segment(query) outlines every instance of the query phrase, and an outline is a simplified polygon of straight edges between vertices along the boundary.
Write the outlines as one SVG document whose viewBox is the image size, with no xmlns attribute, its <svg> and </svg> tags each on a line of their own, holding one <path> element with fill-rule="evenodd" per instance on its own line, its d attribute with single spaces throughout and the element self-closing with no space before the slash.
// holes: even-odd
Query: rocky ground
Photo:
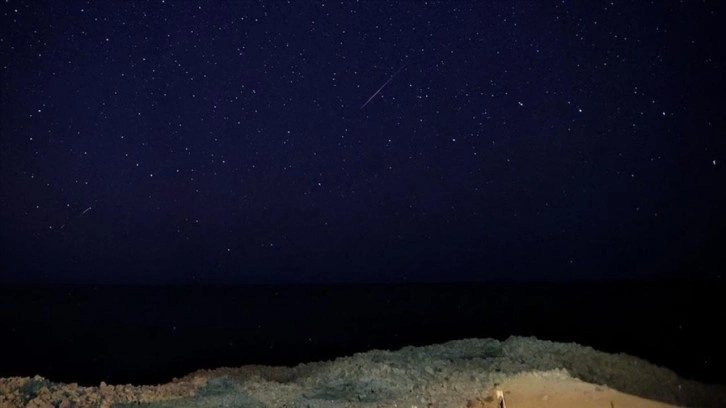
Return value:
<svg viewBox="0 0 726 408">
<path fill-rule="evenodd" d="M 521 405 L 509 408 L 525 408 L 536 397 L 538 406 L 544 406 L 558 400 L 561 408 L 578 406 L 577 394 L 615 408 L 615 401 L 635 401 L 647 407 L 687 406 L 698 407 L 722 407 L 726 397 L 726 387 L 702 384 L 680 378 L 672 371 L 652 365 L 641 359 L 622 354 L 612 355 L 575 344 L 554 343 L 533 338 L 512 337 L 504 341 L 489 339 L 470 339 L 423 347 L 407 347 L 397 351 L 375 350 L 326 362 L 307 363 L 292 367 L 250 366 L 201 370 L 158 386 L 111 385 L 101 383 L 97 388 L 51 382 L 41 377 L 25 378 L 16 377 L 0 379 L 0 407 L 196 407 L 216 407 L 287 408 L 460 407 L 479 408 L 496 406 L 494 390 L 500 389 Z"/>
</svg>

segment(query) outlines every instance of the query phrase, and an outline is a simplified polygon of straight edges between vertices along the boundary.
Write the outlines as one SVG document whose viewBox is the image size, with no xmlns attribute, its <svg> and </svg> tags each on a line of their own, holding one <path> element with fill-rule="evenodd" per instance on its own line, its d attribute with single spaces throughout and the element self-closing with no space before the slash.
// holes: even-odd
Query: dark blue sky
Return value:
<svg viewBox="0 0 726 408">
<path fill-rule="evenodd" d="M 724 13 L 718 2 L 359 2 L 76 2 L 5 0 L 0 23 L 0 282 L 292 282 L 564 280 L 718 276 L 725 266 L 712 255 L 726 226 L 724 107 Z"/>
</svg>

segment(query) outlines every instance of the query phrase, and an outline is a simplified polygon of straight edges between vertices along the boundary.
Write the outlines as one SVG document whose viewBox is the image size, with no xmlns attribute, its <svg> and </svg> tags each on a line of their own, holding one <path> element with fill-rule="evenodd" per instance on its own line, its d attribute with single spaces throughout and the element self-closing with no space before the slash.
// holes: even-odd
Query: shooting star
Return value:
<svg viewBox="0 0 726 408">
<path fill-rule="evenodd" d="M 372 95 L 358 110 L 362 110 L 366 106 L 380 93 L 382 89 L 390 83 L 393 79 L 405 66 L 406 65 L 403 65 Z"/>
<path fill-rule="evenodd" d="M 87 212 L 93 208 L 91 207 L 89 207 L 85 209 L 80 215 L 82 215 L 86 213 Z"/>
</svg>

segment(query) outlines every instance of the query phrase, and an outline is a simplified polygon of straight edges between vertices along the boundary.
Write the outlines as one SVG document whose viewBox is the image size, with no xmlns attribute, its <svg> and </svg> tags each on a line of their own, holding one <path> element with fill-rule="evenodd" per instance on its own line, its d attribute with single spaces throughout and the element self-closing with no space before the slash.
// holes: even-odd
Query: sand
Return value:
<svg viewBox="0 0 726 408">
<path fill-rule="evenodd" d="M 601 386 L 589 383 L 553 372 L 542 372 L 538 373 L 522 373 L 507 379 L 494 389 L 504 391 L 504 398 L 507 408 L 610 408 L 614 407 L 663 408 L 676 407 L 676 405 L 650 400 L 617 391 L 605 386 Z M 480 405 L 482 407 L 497 406 L 496 392 L 491 392 L 492 402 L 486 402 Z M 475 407 L 476 403 L 470 403 L 469 407 Z"/>
</svg>

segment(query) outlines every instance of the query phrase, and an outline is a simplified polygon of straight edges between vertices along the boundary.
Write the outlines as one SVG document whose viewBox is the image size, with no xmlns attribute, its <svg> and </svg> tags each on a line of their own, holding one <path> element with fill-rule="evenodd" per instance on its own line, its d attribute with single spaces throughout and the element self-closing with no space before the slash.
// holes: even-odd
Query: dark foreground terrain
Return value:
<svg viewBox="0 0 726 408">
<path fill-rule="evenodd" d="M 579 343 L 610 353 L 626 353 L 670 369 L 683 377 L 707 383 L 726 384 L 723 347 L 726 337 L 719 328 L 726 319 L 726 288 L 722 282 L 676 282 L 601 284 L 516 284 L 512 283 L 427 285 L 209 286 L 142 287 L 138 286 L 10 286 L 0 287 L 0 335 L 3 352 L 0 377 L 41 375 L 54 381 L 94 385 L 104 381 L 108 383 L 158 384 L 199 369 L 249 364 L 286 365 L 326 360 L 371 350 L 435 344 L 465 338 L 493 338 L 503 340 L 512 335 L 531 336 L 554 341 Z"/>
<path fill-rule="evenodd" d="M 377 350 L 337 359 L 333 361 L 302 364 L 292 367 L 249 366 L 198 371 L 166 384 L 156 386 L 110 385 L 102 383 L 97 387 L 81 387 L 76 384 L 56 384 L 39 377 L 0 379 L 0 407 L 129 407 L 140 406 L 160 408 L 171 407 L 317 408 L 452 407 L 484 408 L 497 406 L 496 391 L 500 391 L 514 408 L 582 408 L 611 407 L 672 408 L 684 406 L 703 407 L 721 407 L 726 397 L 726 387 L 701 384 L 681 378 L 671 371 L 627 355 L 612 355 L 574 344 L 555 343 L 531 338 L 512 337 L 503 342 L 491 339 L 469 339 L 422 347 L 407 347 L 394 352 Z"/>
</svg>

